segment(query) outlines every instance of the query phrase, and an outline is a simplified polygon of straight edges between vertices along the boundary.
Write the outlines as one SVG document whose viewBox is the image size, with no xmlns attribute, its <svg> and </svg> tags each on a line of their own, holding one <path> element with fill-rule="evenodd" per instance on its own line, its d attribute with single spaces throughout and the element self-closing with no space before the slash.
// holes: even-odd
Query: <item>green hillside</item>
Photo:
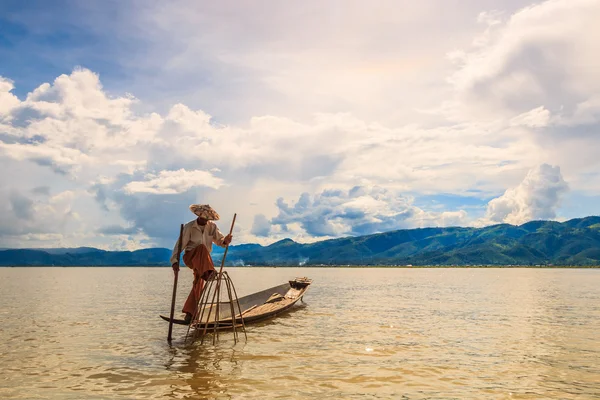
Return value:
<svg viewBox="0 0 600 400">
<path fill-rule="evenodd" d="M 586 266 L 600 265 L 600 217 L 594 216 L 559 223 L 554 221 L 534 221 L 518 226 L 502 224 L 480 228 L 466 228 L 460 227 L 409 229 L 356 237 L 348 237 L 304 244 L 285 239 L 267 246 L 244 244 L 230 247 L 227 260 L 227 265 L 279 265 L 286 266 L 309 265 L 523 265 L 563 265 Z M 105 266 L 168 265 L 171 250 L 162 248 L 145 249 L 131 252 L 114 252 L 88 248 L 72 249 L 24 249 L 0 251 L 0 265 L 58 265 L 71 266 L 78 265 Z M 212 256 L 218 263 L 224 250 L 216 247 Z"/>
</svg>

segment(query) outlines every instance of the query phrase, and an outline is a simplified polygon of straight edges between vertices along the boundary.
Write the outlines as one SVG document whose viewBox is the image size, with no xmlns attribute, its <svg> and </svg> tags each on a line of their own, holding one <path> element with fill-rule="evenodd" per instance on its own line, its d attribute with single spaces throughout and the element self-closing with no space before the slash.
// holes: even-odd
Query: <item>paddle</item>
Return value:
<svg viewBox="0 0 600 400">
<path fill-rule="evenodd" d="M 228 251 L 229 243 L 226 246 L 222 260 L 221 265 L 219 272 L 219 275 L 221 275 L 224 265 L 226 256 Z M 236 218 L 236 215 L 238 214 L 234 214 L 234 215 L 230 230 L 229 235 L 232 235 Z"/>
<path fill-rule="evenodd" d="M 168 342 L 172 342 L 172 332 L 175 304 L 177 288 L 178 278 L 178 273 L 179 269 L 174 271 L 174 282 L 171 307 L 169 323 L 168 337 L 167 338 Z M 178 244 L 177 255 L 177 263 L 179 264 L 180 255 L 182 251 L 183 232 L 184 226 L 182 223 L 180 227 L 180 232 Z"/>
<path fill-rule="evenodd" d="M 216 296 L 217 298 L 215 320 L 214 329 L 214 333 L 217 333 L 218 320 L 219 316 L 220 292 L 220 285 L 225 261 L 229 246 L 230 242 L 226 246 L 223 256 L 219 272 L 218 271 L 217 278 L 216 289 L 214 293 L 212 299 L 211 304 L 213 304 Z M 235 212 L 234 215 L 229 233 L 229 235 L 232 235 L 237 214 Z M 203 336 L 206 332 L 206 329 L 208 325 L 207 323 L 204 328 Z M 215 335 L 213 338 L 213 345 L 215 342 Z M 210 318 L 210 310 L 207 318 Z M 232 311 L 232 318 L 234 317 L 234 313 Z"/>
</svg>

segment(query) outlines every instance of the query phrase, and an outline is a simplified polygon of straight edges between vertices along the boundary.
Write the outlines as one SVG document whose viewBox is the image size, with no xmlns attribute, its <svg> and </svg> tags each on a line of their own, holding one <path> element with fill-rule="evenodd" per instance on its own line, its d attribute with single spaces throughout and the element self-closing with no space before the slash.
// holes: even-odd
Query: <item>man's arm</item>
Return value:
<svg viewBox="0 0 600 400">
<path fill-rule="evenodd" d="M 213 242 L 216 244 L 221 247 L 225 247 L 231 242 L 232 238 L 232 236 L 228 234 L 227 236 L 224 236 L 220 231 L 216 225 L 214 223 L 214 227 Z"/>
</svg>

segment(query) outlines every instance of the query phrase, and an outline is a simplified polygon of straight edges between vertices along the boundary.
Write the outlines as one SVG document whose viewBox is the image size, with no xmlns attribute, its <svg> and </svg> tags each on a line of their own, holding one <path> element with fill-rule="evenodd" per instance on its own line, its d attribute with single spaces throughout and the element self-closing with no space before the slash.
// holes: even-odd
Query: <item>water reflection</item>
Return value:
<svg viewBox="0 0 600 400">
<path fill-rule="evenodd" d="M 241 369 L 241 363 L 236 356 L 239 348 L 243 348 L 239 343 L 236 348 L 232 347 L 233 342 L 221 342 L 215 346 L 206 344 L 202 344 L 198 341 L 187 345 L 182 342 L 175 342 L 173 346 L 169 348 L 169 358 L 165 368 L 174 380 L 182 383 L 185 387 L 180 384 L 173 386 L 171 392 L 167 394 L 171 397 L 182 398 L 199 398 L 196 396 L 224 396 L 228 398 L 228 383 Z"/>
</svg>

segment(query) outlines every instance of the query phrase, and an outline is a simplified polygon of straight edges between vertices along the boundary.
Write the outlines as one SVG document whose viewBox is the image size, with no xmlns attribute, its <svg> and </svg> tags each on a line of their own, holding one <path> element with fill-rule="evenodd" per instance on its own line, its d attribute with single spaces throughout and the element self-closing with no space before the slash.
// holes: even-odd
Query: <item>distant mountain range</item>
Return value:
<svg viewBox="0 0 600 400">
<path fill-rule="evenodd" d="M 327 240 L 309 244 L 297 243 L 290 239 L 285 239 L 267 246 L 255 244 L 245 244 L 229 247 L 226 265 L 250 266 L 269 265 L 285 266 L 312 265 L 518 265 L 566 265 L 581 266 L 600 265 L 600 217 L 593 216 L 564 222 L 546 221 L 534 221 L 518 226 L 502 224 L 479 228 L 466 228 L 460 227 L 408 229 L 370 235 Z M 134 251 L 107 251 L 86 247 L 71 249 L 9 249 L 0 251 L 0 266 L 165 266 L 169 265 L 171 249 L 153 248 Z M 224 250 L 213 246 L 213 257 L 215 264 L 219 264 Z"/>
</svg>

